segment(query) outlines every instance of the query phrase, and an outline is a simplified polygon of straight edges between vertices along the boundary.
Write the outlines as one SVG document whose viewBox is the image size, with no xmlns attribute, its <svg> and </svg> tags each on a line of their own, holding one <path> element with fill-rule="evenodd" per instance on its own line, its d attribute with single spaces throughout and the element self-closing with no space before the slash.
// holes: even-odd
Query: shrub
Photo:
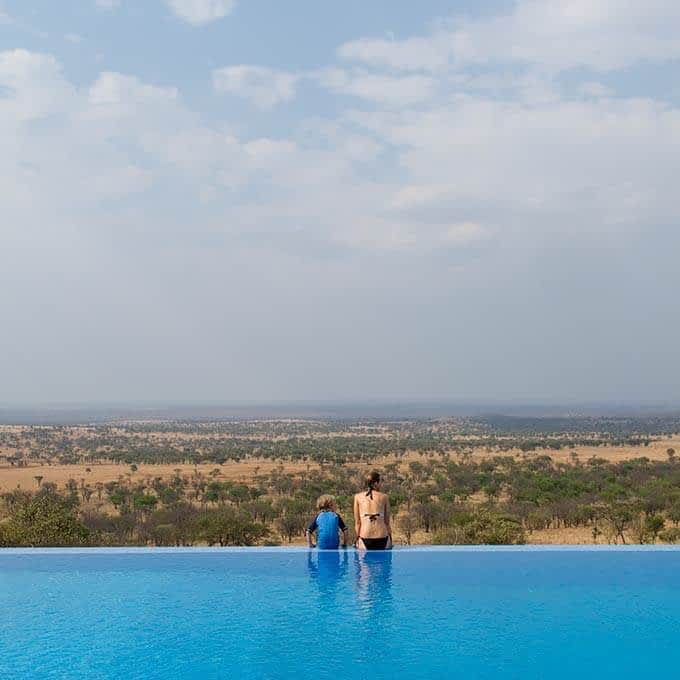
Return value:
<svg viewBox="0 0 680 680">
<path fill-rule="evenodd" d="M 638 543 L 642 544 L 655 542 L 658 535 L 664 527 L 665 523 L 664 518 L 658 514 L 646 516 L 642 514 L 633 520 L 631 527 L 631 533 L 634 540 Z"/>
<path fill-rule="evenodd" d="M 0 521 L 0 547 L 8 547 L 14 544 L 13 543 L 11 537 L 11 531 L 7 520 L 3 521 Z"/>
<path fill-rule="evenodd" d="M 264 525 L 253 521 L 248 514 L 239 511 L 231 508 L 206 511 L 197 517 L 195 527 L 196 535 L 210 545 L 218 544 L 222 546 L 231 545 L 252 545 L 266 536 L 269 532 Z"/>
<path fill-rule="evenodd" d="M 469 521 L 463 523 L 451 525 L 441 529 L 435 534 L 433 542 L 440 545 L 447 544 L 469 544 L 492 545 L 525 544 L 525 535 L 521 524 L 516 518 L 488 513 L 480 513 L 468 517 Z"/>
<path fill-rule="evenodd" d="M 27 546 L 69 546 L 86 544 L 89 536 L 89 531 L 78 518 L 76 508 L 71 500 L 58 495 L 48 489 L 42 491 L 26 500 L 13 509 L 8 521 L 4 522 L 0 540 L 4 545 Z"/>
<path fill-rule="evenodd" d="M 665 543 L 680 543 L 680 528 L 674 527 L 663 530 L 660 532 L 659 536 L 661 540 Z"/>
</svg>

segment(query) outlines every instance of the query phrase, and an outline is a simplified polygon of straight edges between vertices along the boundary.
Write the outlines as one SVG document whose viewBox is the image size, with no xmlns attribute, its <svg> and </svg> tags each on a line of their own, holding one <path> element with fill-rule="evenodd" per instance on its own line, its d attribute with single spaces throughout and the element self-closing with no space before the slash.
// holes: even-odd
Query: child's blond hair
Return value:
<svg viewBox="0 0 680 680">
<path fill-rule="evenodd" d="M 316 509 L 319 511 L 331 511 L 335 509 L 336 504 L 336 500 L 334 496 L 328 494 L 324 494 L 319 497 L 316 502 Z"/>
</svg>

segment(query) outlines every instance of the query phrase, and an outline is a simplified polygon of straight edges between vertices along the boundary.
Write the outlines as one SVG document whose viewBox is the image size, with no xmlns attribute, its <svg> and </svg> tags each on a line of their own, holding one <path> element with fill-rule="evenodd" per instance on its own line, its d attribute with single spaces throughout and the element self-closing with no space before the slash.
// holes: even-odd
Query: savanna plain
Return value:
<svg viewBox="0 0 680 680">
<path fill-rule="evenodd" d="M 0 546 L 155 545 L 159 546 L 303 544 L 305 528 L 314 515 L 316 497 L 329 492 L 337 497 L 339 510 L 351 528 L 352 498 L 367 471 L 379 469 L 391 501 L 395 542 L 405 544 L 594 544 L 680 542 L 680 457 L 680 415 L 649 416 L 495 416 L 436 418 L 279 418 L 192 420 L 124 420 L 94 424 L 0 425 Z"/>
</svg>

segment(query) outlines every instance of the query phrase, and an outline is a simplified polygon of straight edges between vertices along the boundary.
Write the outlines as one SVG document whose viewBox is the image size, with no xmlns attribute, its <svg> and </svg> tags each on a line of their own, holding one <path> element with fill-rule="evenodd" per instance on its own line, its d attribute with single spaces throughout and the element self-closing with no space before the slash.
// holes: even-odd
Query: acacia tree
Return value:
<svg viewBox="0 0 680 680">
<path fill-rule="evenodd" d="M 251 545 L 266 536 L 268 532 L 263 524 L 252 521 L 248 515 L 233 508 L 221 508 L 206 511 L 197 517 L 195 524 L 196 537 L 211 545 L 219 544 L 221 546 L 232 545 Z"/>
<path fill-rule="evenodd" d="M 610 535 L 614 538 L 614 542 L 617 543 L 620 537 L 622 544 L 626 544 L 626 538 L 625 533 L 634 517 L 634 508 L 630 502 L 622 501 L 612 501 L 603 509 L 603 515 L 609 524 L 610 530 Z"/>
</svg>

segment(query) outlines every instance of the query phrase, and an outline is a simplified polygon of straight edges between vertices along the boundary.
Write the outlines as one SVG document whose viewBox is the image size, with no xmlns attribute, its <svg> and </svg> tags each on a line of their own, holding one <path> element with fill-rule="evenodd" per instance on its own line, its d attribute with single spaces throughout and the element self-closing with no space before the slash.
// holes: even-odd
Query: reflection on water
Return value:
<svg viewBox="0 0 680 680">
<path fill-rule="evenodd" d="M 392 551 L 355 551 L 355 558 L 357 593 L 357 598 L 361 610 L 367 614 L 389 615 L 392 602 Z"/>
<path fill-rule="evenodd" d="M 367 615 L 389 615 L 392 603 L 392 551 L 354 551 L 353 558 L 349 558 L 349 550 L 310 550 L 307 555 L 307 564 L 309 575 L 316 585 L 319 593 L 319 604 L 322 609 L 337 611 L 337 605 L 355 607 Z M 354 559 L 352 573 L 350 574 L 350 559 Z M 350 597 L 353 590 L 354 598 Z"/>
<path fill-rule="evenodd" d="M 308 570 L 310 575 L 317 585 L 321 599 L 321 605 L 335 603 L 338 592 L 347 576 L 349 562 L 347 549 L 343 550 L 309 550 L 307 562 Z"/>
</svg>

